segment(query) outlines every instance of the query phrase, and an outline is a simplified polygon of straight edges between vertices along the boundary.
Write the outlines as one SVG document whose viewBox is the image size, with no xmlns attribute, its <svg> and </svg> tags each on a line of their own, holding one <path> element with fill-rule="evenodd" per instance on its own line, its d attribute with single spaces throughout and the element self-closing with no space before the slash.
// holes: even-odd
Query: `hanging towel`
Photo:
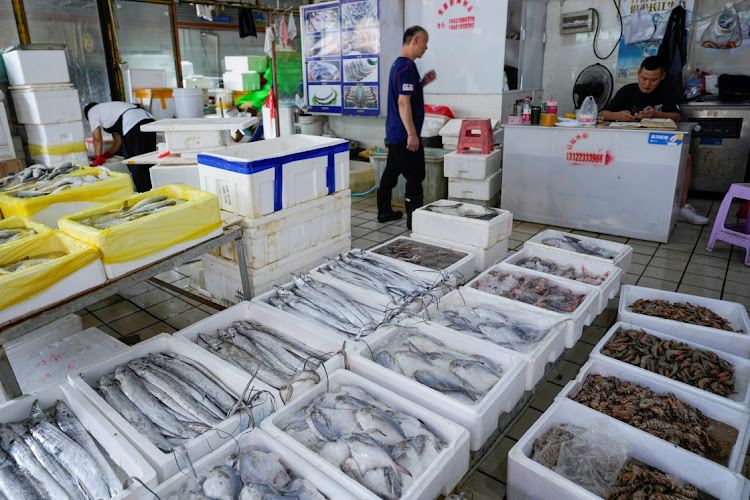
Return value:
<svg viewBox="0 0 750 500">
<path fill-rule="evenodd" d="M 246 8 L 239 8 L 239 34 L 240 38 L 244 38 L 250 36 L 257 38 L 257 32 L 256 27 L 254 21 L 254 15 L 252 9 Z"/>
<path fill-rule="evenodd" d="M 280 17 L 278 23 L 280 27 L 280 31 L 281 36 L 280 37 L 283 49 L 289 49 L 289 40 L 288 29 L 286 21 L 283 17 Z"/>
<path fill-rule="evenodd" d="M 274 39 L 275 39 L 274 28 L 269 25 L 265 31 L 264 52 L 271 56 L 272 56 Z"/>
<path fill-rule="evenodd" d="M 196 7 L 197 16 L 205 19 L 209 21 L 213 21 L 212 13 L 215 7 L 214 6 L 197 4 Z"/>
<path fill-rule="evenodd" d="M 296 24 L 293 13 L 290 12 L 288 19 L 288 35 L 290 40 L 294 40 L 297 36 L 298 32 Z"/>
</svg>

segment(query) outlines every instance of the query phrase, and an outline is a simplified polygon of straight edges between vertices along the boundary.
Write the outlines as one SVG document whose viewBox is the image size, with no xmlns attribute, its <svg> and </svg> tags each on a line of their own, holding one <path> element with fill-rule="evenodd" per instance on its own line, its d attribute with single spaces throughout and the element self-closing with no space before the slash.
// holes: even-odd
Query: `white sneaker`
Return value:
<svg viewBox="0 0 750 500">
<path fill-rule="evenodd" d="M 699 225 L 706 225 L 709 223 L 709 219 L 700 215 L 696 213 L 694 209 L 690 204 L 686 204 L 680 209 L 679 214 L 679 220 L 685 221 L 692 224 Z"/>
</svg>

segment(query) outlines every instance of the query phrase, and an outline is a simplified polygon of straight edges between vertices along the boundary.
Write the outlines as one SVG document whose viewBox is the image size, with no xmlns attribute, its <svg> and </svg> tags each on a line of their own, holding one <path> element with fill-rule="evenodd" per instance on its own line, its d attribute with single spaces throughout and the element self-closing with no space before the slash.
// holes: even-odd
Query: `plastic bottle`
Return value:
<svg viewBox="0 0 750 500">
<path fill-rule="evenodd" d="M 718 23 L 719 27 L 727 31 L 732 29 L 735 27 L 737 16 L 738 18 L 736 11 L 732 2 L 725 3 L 725 11 L 720 15 L 718 19 Z"/>
<path fill-rule="evenodd" d="M 526 96 L 523 105 L 522 118 L 523 124 L 530 124 L 531 120 L 531 96 Z"/>
</svg>

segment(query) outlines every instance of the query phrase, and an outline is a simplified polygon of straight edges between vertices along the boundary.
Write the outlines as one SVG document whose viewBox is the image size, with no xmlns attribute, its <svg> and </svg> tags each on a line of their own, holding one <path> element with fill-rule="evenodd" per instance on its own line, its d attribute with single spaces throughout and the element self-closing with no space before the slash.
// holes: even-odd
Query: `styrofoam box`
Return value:
<svg viewBox="0 0 750 500">
<path fill-rule="evenodd" d="M 101 259 L 96 260 L 62 279 L 48 288 L 22 302 L 15 304 L 0 311 L 0 325 L 29 313 L 67 299 L 85 290 L 99 286 L 107 280 Z"/>
<path fill-rule="evenodd" d="M 206 118 L 168 118 L 143 125 L 141 130 L 147 132 L 163 132 L 168 149 L 173 153 L 193 153 L 202 152 L 210 149 L 219 148 L 232 144 L 230 130 L 244 129 L 259 121 L 254 117 L 248 116 L 246 117 Z"/>
<path fill-rule="evenodd" d="M 74 143 L 84 143 L 85 135 L 82 120 L 42 125 L 37 125 L 29 124 L 25 125 L 26 132 L 29 145 L 38 145 L 47 146 Z"/>
<path fill-rule="evenodd" d="M 504 260 L 504 263 L 516 266 L 517 262 L 530 257 L 538 257 L 555 263 L 561 266 L 572 266 L 578 271 L 585 268 L 587 272 L 597 276 L 603 276 L 608 273 L 608 275 L 602 284 L 598 285 L 590 284 L 599 291 L 599 299 L 595 309 L 596 316 L 606 309 L 609 299 L 614 299 L 619 290 L 623 271 L 619 267 L 583 258 L 578 255 L 562 254 L 547 247 L 540 247 L 530 246 L 523 249 Z M 569 281 L 573 283 L 581 283 L 580 281 L 570 280 L 566 278 L 556 277 L 564 281 Z M 520 265 L 518 269 L 526 269 Z"/>
<path fill-rule="evenodd" d="M 225 72 L 223 75 L 223 85 L 225 89 L 236 91 L 252 91 L 260 89 L 260 74 L 255 71 L 235 71 Z"/>
<path fill-rule="evenodd" d="M 471 252 L 461 251 L 464 255 L 462 258 L 453 264 L 443 269 L 443 271 L 452 277 L 457 277 L 457 284 L 464 284 L 470 280 L 474 273 L 474 256 Z M 421 276 L 424 274 L 418 272 L 416 268 L 430 269 L 424 266 L 413 264 L 388 256 L 375 252 L 379 249 L 398 241 L 406 241 L 404 242 L 416 241 L 409 237 L 403 236 L 399 236 L 390 240 L 370 248 L 367 252 L 375 253 L 381 257 L 386 257 L 400 263 L 402 262 L 411 266 L 416 266 L 415 271 L 417 276 Z M 419 243 L 425 244 L 424 241 Z M 439 247 L 441 245 L 434 245 Z"/>
<path fill-rule="evenodd" d="M 524 243 L 524 247 L 529 246 L 539 246 L 562 253 L 567 253 L 572 255 L 583 256 L 588 259 L 614 265 L 621 268 L 626 274 L 629 270 L 632 258 L 632 247 L 611 241 L 593 238 L 576 234 L 562 232 L 554 230 L 545 230 L 532 237 Z M 618 253 L 614 259 L 606 259 L 586 254 L 582 254 L 575 252 L 546 245 L 542 241 L 547 238 L 561 238 L 564 236 L 570 236 L 580 240 L 594 244 L 601 248 Z"/>
<path fill-rule="evenodd" d="M 219 153 L 199 154 L 198 159 L 202 189 L 218 195 L 221 209 L 251 218 L 264 215 L 349 188 L 349 145 L 345 140 L 299 134 L 229 147 Z"/>
<path fill-rule="evenodd" d="M 657 330 L 685 340 L 697 342 L 706 346 L 746 358 L 750 358 L 750 320 L 746 309 L 744 305 L 737 303 L 703 297 L 636 286 L 626 285 L 621 290 L 618 311 L 618 320 Z M 739 333 L 635 313 L 631 309 L 631 304 L 640 298 L 645 299 L 662 299 L 671 302 L 688 302 L 693 305 L 706 307 L 728 320 L 732 328 L 741 330 L 745 333 Z"/>
<path fill-rule="evenodd" d="M 73 313 L 50 323 L 13 340 L 4 343 L 4 347 L 9 358 L 25 355 L 36 349 L 42 348 L 75 333 L 83 331 L 83 326 L 82 317 L 77 314 Z"/>
<path fill-rule="evenodd" d="M 454 215 L 443 214 L 426 210 L 426 206 L 412 212 L 412 235 L 417 234 L 448 241 L 455 241 L 462 244 L 487 249 L 499 242 L 508 238 L 512 231 L 513 217 L 510 212 L 495 208 L 490 209 L 500 214 L 489 220 L 480 220 Z M 451 206 L 457 203 L 449 200 L 439 200 L 427 206 Z M 470 208 L 482 208 L 476 205 L 465 204 Z"/>
<path fill-rule="evenodd" d="M 23 395 L 0 406 L 0 422 L 5 423 L 16 422 L 28 419 L 32 405 L 37 400 L 42 409 L 46 410 L 54 406 L 58 400 L 63 401 L 73 412 L 84 427 L 103 450 L 110 461 L 110 465 L 114 464 L 125 473 L 117 476 L 124 484 L 128 477 L 137 477 L 144 485 L 135 481 L 114 499 L 144 498 L 147 493 L 146 487 L 154 488 L 158 483 L 155 471 L 146 460 L 111 423 L 107 421 L 93 405 L 81 394 L 66 382 L 50 387 L 34 395 Z"/>
<path fill-rule="evenodd" d="M 305 478 L 329 499 L 350 499 L 354 500 L 354 496 L 337 483 L 323 474 L 314 466 L 278 442 L 262 429 L 256 428 L 245 432 L 237 437 L 237 442 L 228 442 L 215 451 L 196 462 L 192 465 L 199 479 L 203 478 L 216 467 L 225 465 L 233 460 L 237 456 L 253 450 L 262 451 L 268 453 L 277 453 L 280 457 L 280 462 L 297 477 Z M 161 484 L 154 491 L 155 495 L 162 500 L 178 500 L 184 498 L 188 487 L 193 479 L 191 475 L 186 473 L 178 473 Z"/>
<path fill-rule="evenodd" d="M 447 153 L 444 157 L 444 172 L 446 177 L 452 178 L 474 180 L 483 180 L 496 173 L 501 169 L 502 163 L 502 152 L 501 148 L 496 148 L 493 152 L 486 154 L 468 152 L 464 154 L 460 154 L 456 152 Z"/>
<path fill-rule="evenodd" d="M 470 355 L 481 355 L 489 359 L 502 368 L 502 376 L 484 397 L 475 405 L 463 403 L 448 395 L 428 387 L 409 377 L 380 365 L 372 360 L 372 353 L 376 353 L 400 334 L 400 329 L 394 329 L 358 348 L 349 359 L 351 371 L 366 378 L 459 424 L 470 431 L 470 450 L 478 450 L 498 427 L 498 419 L 501 414 L 511 412 L 524 393 L 526 364 L 525 360 L 512 351 L 460 333 L 437 328 L 430 324 L 420 321 L 415 321 L 403 326 L 416 328 L 420 334 L 443 343 L 447 348 Z"/>
<path fill-rule="evenodd" d="M 279 310 L 272 310 L 255 303 L 244 301 L 223 311 L 217 313 L 175 333 L 175 337 L 192 343 L 196 342 L 200 333 L 212 334 L 221 329 L 226 329 L 237 321 L 245 320 L 259 323 L 277 332 L 283 337 L 287 337 L 304 344 L 315 350 L 327 353 L 336 353 L 341 350 L 342 344 L 338 339 L 333 339 L 326 334 L 320 333 L 318 328 L 309 327 L 276 312 Z M 344 357 L 340 354 L 336 354 L 320 366 L 317 371 L 322 379 L 335 370 L 344 368 Z M 235 371 L 239 372 L 242 377 L 248 377 L 252 375 L 233 365 L 227 363 L 226 368 L 228 372 Z M 292 400 L 300 395 L 293 391 Z M 288 403 L 279 397 L 276 402 Z M 303 367 L 301 362 L 299 368 Z"/>
<path fill-rule="evenodd" d="M 10 87 L 11 94 L 19 123 L 26 124 L 51 124 L 81 120 L 82 116 L 78 92 L 70 83 L 61 85 L 41 85 Z"/>
<path fill-rule="evenodd" d="M 67 162 L 75 163 L 87 166 L 90 164 L 87 152 L 82 151 L 81 151 L 57 155 L 44 154 L 32 155 L 33 162 L 42 164 L 53 167 L 59 165 L 60 163 Z"/>
<path fill-rule="evenodd" d="M 656 330 L 639 326 L 628 322 L 618 321 L 610 329 L 593 349 L 590 355 L 590 359 L 604 359 L 612 363 L 637 369 L 657 377 L 668 380 L 673 384 L 702 397 L 724 405 L 728 405 L 746 410 L 750 407 L 750 360 L 728 353 L 715 350 L 708 346 L 669 335 Z M 722 359 L 734 365 L 735 373 L 735 394 L 728 397 L 724 397 L 688 384 L 678 381 L 612 358 L 601 353 L 603 348 L 621 327 L 626 330 L 631 329 L 642 330 L 651 335 L 662 339 L 685 343 L 692 348 L 715 352 Z"/>
<path fill-rule="evenodd" d="M 171 184 L 182 184 L 200 189 L 200 177 L 197 163 L 192 165 L 169 165 L 165 166 L 159 165 L 155 165 L 149 168 L 149 172 L 152 184 L 152 189 L 154 189 Z"/>
<path fill-rule="evenodd" d="M 64 48 L 45 50 L 28 50 L 21 48 L 6 52 L 2 54 L 10 85 L 15 86 L 21 85 L 63 83 L 71 82 Z"/>
<path fill-rule="evenodd" d="M 390 311 L 404 303 L 402 302 L 396 303 L 388 296 L 379 292 L 341 280 L 331 275 L 323 274 L 320 270 L 328 268 L 328 264 L 324 263 L 308 272 L 311 278 L 337 289 L 359 303 L 364 304 L 382 313 Z M 381 255 L 376 257 L 389 259 L 394 262 L 393 266 L 414 274 L 427 281 L 437 283 L 441 278 L 441 272 L 389 258 Z M 442 286 L 438 286 L 434 290 L 411 301 L 408 305 L 408 309 L 416 312 L 445 293 Z M 362 252 L 362 250 L 353 248 L 352 252 Z"/>
<path fill-rule="evenodd" d="M 272 263 L 288 257 L 349 232 L 351 228 L 351 190 L 344 190 L 321 198 L 305 202 L 290 208 L 252 219 L 244 218 L 238 223 L 243 229 L 243 241 L 245 246 L 246 262 L 249 269 L 258 269 Z M 221 256 L 236 262 L 237 258 L 235 246 L 233 242 L 221 247 Z"/>
<path fill-rule="evenodd" d="M 464 287 L 460 290 L 456 290 L 446 295 L 436 304 L 431 304 L 421 316 L 436 328 L 453 333 L 458 331 L 431 321 L 439 310 L 443 310 L 450 306 L 489 306 L 498 309 L 511 319 L 537 327 L 550 330 L 544 339 L 536 344 L 534 348 L 527 352 L 511 351 L 517 356 L 522 358 L 527 365 L 525 376 L 525 390 L 533 390 L 539 380 L 544 377 L 547 365 L 556 361 L 562 354 L 566 347 L 567 331 L 573 328 L 572 322 L 565 319 L 556 314 L 547 312 L 526 304 L 512 304 L 496 301 L 494 297 L 490 297 L 473 289 Z M 500 347 L 489 339 L 485 340 L 476 338 L 476 340 Z"/>
<path fill-rule="evenodd" d="M 470 180 L 449 178 L 448 183 L 448 197 L 468 198 L 478 200 L 489 200 L 500 191 L 502 184 L 502 171 L 501 169 L 484 180 Z"/>
<path fill-rule="evenodd" d="M 508 453 L 507 496 L 509 500 L 552 498 L 562 500 L 596 499 L 600 497 L 536 462 L 530 458 L 534 441 L 555 424 L 569 424 L 586 428 L 602 428 L 628 444 L 631 457 L 688 481 L 703 491 L 723 500 L 740 500 L 747 482 L 740 475 L 705 459 L 593 410 L 589 410 L 568 400 L 559 400 L 554 403 L 531 427 Z"/>
<path fill-rule="evenodd" d="M 595 310 L 598 304 L 598 293 L 595 287 L 589 285 L 562 279 L 528 269 L 521 269 L 517 267 L 502 263 L 492 267 L 482 273 L 469 283 L 466 287 L 472 287 L 473 283 L 480 281 L 491 271 L 495 270 L 516 275 L 525 275 L 544 278 L 552 285 L 564 288 L 578 294 L 585 294 L 586 296 L 576 309 L 571 313 L 558 313 L 564 316 L 572 318 L 575 324 L 572 334 L 577 335 L 577 338 L 568 338 L 567 343 L 571 348 L 582 333 L 583 327 L 590 325 L 597 314 Z M 477 290 L 480 293 L 507 300 L 511 300 L 515 303 L 521 303 L 519 301 L 495 295 L 488 292 Z M 548 311 L 548 309 L 538 308 Z"/>
<path fill-rule="evenodd" d="M 219 227 L 206 235 L 173 245 L 166 249 L 139 259 L 133 260 L 128 262 L 111 264 L 104 264 L 104 269 L 108 278 L 113 279 L 156 262 L 200 244 L 200 243 L 219 236 L 223 233 L 223 228 Z"/>
<path fill-rule="evenodd" d="M 378 401 L 393 409 L 415 417 L 422 421 L 428 429 L 446 444 L 436 458 L 403 494 L 400 500 L 431 500 L 440 494 L 448 495 L 468 470 L 469 464 L 469 432 L 457 424 L 422 407 L 417 404 L 347 370 L 339 370 L 330 376 L 329 382 L 323 381 L 306 394 L 273 414 L 261 423 L 262 429 L 351 492 L 358 499 L 368 499 L 377 500 L 378 496 L 345 474 L 341 470 L 312 451 L 281 430 L 288 420 L 319 395 L 329 391 L 333 392 L 343 385 L 351 385 L 367 391 Z"/>
<path fill-rule="evenodd" d="M 508 238 L 504 239 L 492 245 L 490 248 L 486 249 L 451 241 L 435 238 L 412 232 L 409 237 L 414 240 L 473 254 L 474 256 L 474 272 L 481 272 L 505 258 L 508 251 Z"/>
<path fill-rule="evenodd" d="M 78 374 L 69 374 L 69 383 L 84 395 L 93 405 L 135 448 L 153 467 L 160 482 L 188 467 L 180 457 L 172 453 L 164 453 L 142 435 L 122 416 L 109 405 L 91 386 L 98 385 L 101 377 L 114 371 L 117 366 L 152 353 L 168 352 L 178 354 L 202 365 L 218 379 L 237 397 L 242 394 L 251 378 L 239 376 L 237 372 L 226 371 L 226 362 L 191 343 L 173 338 L 170 334 L 160 334 L 136 345 L 116 356 L 89 367 Z M 239 412 L 210 430 L 187 442 L 184 447 L 191 461 L 195 462 L 228 441 L 235 443 L 234 437 L 251 426 L 253 420 L 256 424 L 273 411 L 274 405 L 273 388 L 255 379 L 252 383 L 253 389 L 269 391 L 269 396 L 260 400 L 252 409 L 252 417 L 243 411 Z"/>
<path fill-rule="evenodd" d="M 331 257 L 347 251 L 351 248 L 351 233 L 347 232 L 331 240 L 326 241 L 308 249 L 297 253 L 258 269 L 248 270 L 251 296 L 256 296 L 273 290 L 274 285 L 282 285 L 291 281 L 293 273 L 306 272 L 322 263 L 326 257 Z M 201 257 L 203 264 L 207 292 L 217 297 L 235 303 L 243 300 L 242 287 L 238 264 L 236 262 L 209 254 L 205 254 Z"/>
<path fill-rule="evenodd" d="M 748 429 L 750 425 L 750 415 L 745 411 L 715 403 L 700 396 L 691 391 L 687 391 L 668 380 L 654 376 L 649 372 L 612 363 L 609 359 L 602 358 L 588 361 L 581 369 L 575 379 L 568 382 L 556 399 L 574 398 L 578 394 L 585 379 L 588 374 L 597 374 L 605 377 L 614 376 L 620 380 L 634 383 L 652 390 L 659 395 L 673 394 L 683 402 L 696 408 L 708 417 L 732 426 L 738 430 L 737 440 L 732 447 L 730 456 L 726 466 L 736 472 L 741 473 L 750 436 Z"/>
<path fill-rule="evenodd" d="M 266 56 L 224 56 L 225 68 L 227 72 L 232 71 L 251 71 L 264 72 L 267 67 L 268 61 Z"/>
</svg>

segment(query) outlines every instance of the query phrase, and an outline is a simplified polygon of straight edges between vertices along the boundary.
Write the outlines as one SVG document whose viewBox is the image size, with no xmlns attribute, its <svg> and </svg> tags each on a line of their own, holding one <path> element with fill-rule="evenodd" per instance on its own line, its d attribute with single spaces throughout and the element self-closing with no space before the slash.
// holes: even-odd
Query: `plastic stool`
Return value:
<svg viewBox="0 0 750 500">
<path fill-rule="evenodd" d="M 736 183 L 731 185 L 720 206 L 711 234 L 706 250 L 711 252 L 716 240 L 721 240 L 729 243 L 733 245 L 743 247 L 746 252 L 744 264 L 750 267 L 750 217 L 743 223 L 724 224 L 732 201 L 735 197 L 746 200 L 750 199 L 750 184 L 746 183 Z"/>
<path fill-rule="evenodd" d="M 490 154 L 494 149 L 494 142 L 492 129 L 490 119 L 471 119 L 462 121 L 456 152 L 462 155 L 466 149 L 476 148 L 480 148 L 482 154 Z M 479 134 L 472 133 L 477 130 Z"/>
</svg>

